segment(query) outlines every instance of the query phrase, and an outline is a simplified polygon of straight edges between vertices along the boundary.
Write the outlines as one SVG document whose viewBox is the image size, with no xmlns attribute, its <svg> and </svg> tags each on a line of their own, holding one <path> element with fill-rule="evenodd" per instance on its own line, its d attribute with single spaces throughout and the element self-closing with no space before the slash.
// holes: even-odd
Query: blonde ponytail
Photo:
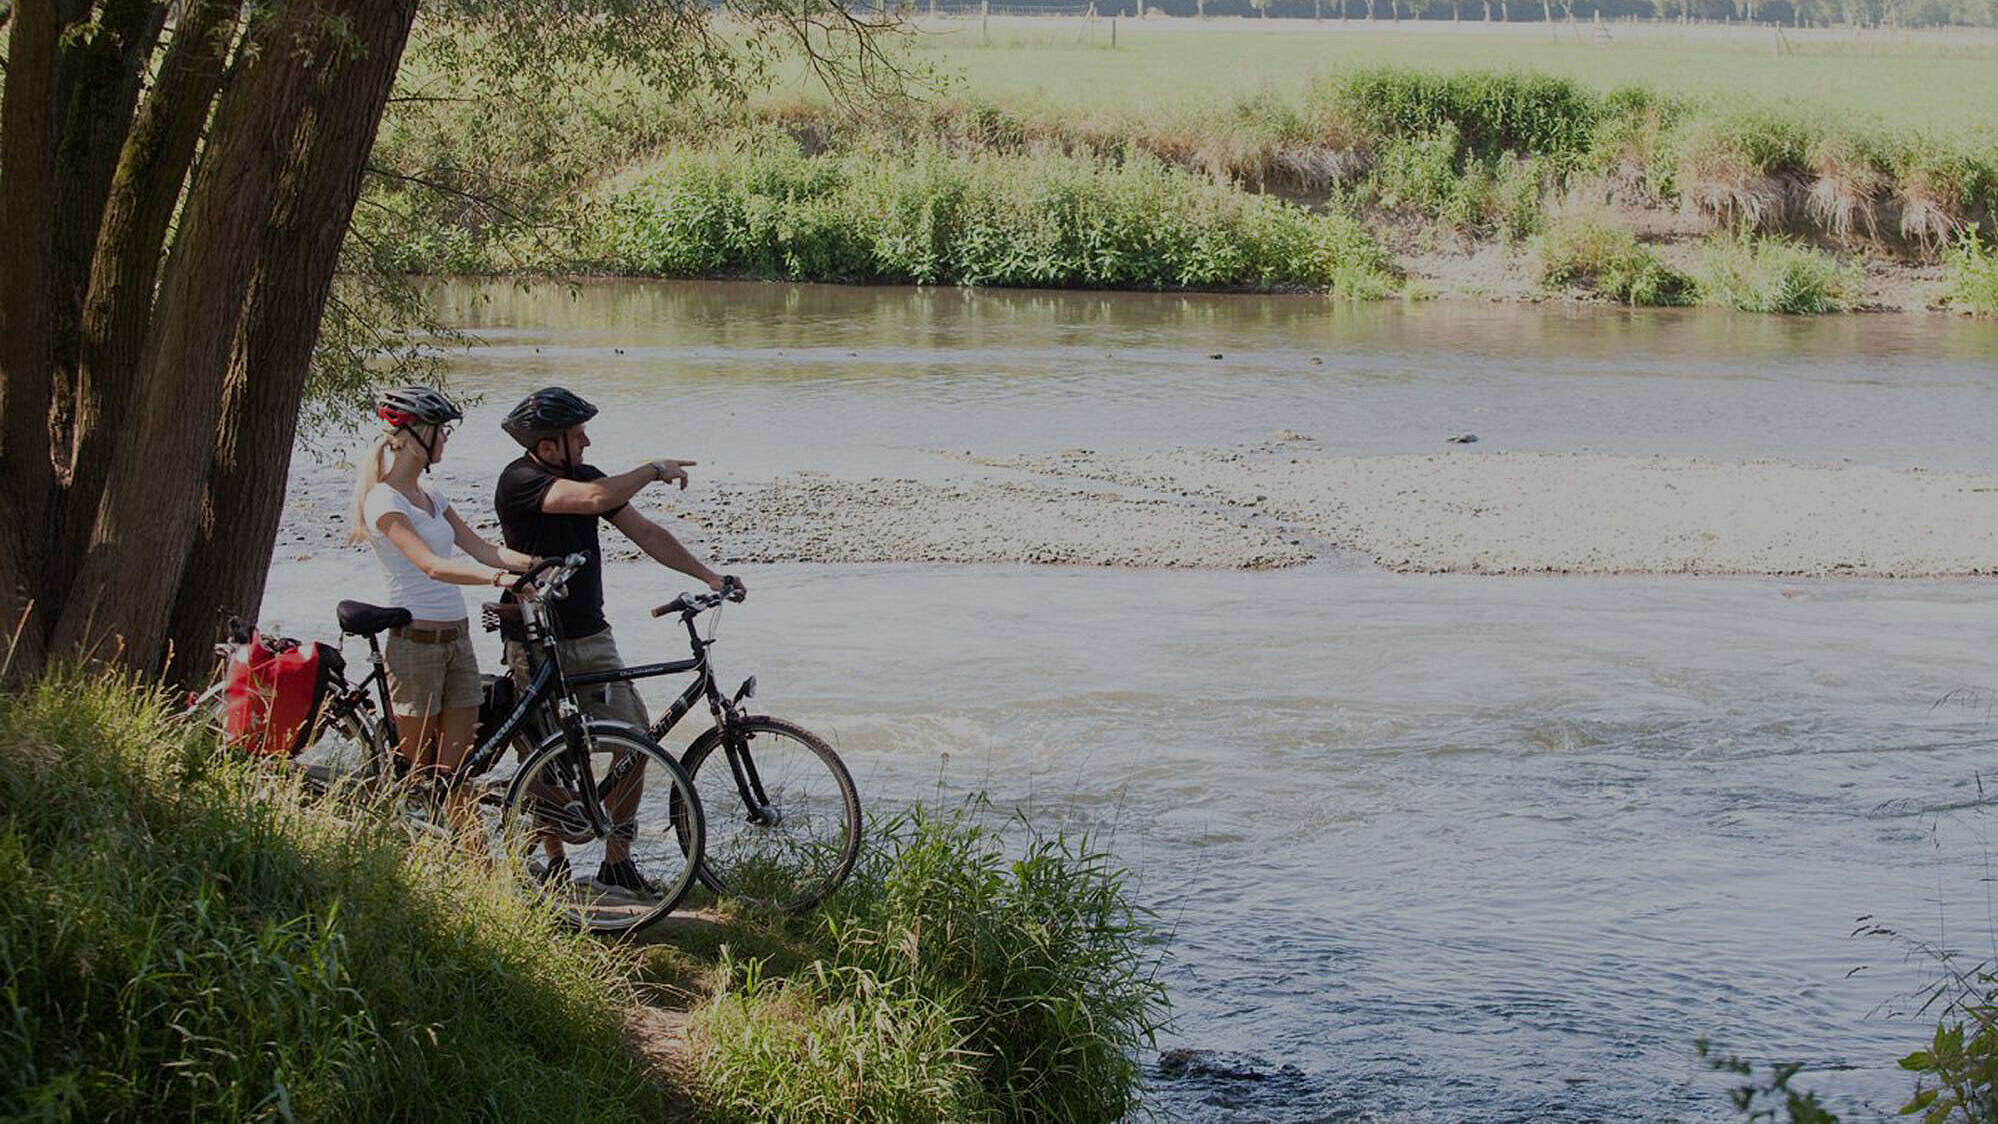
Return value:
<svg viewBox="0 0 1998 1124">
<path fill-rule="evenodd" d="M 381 480 L 385 473 L 384 462 L 387 457 L 400 449 L 399 432 L 387 430 L 378 436 L 365 454 L 358 459 L 356 469 L 356 483 L 349 514 L 351 527 L 347 542 L 351 545 L 366 543 L 372 529 L 367 526 L 363 508 L 368 495 Z"/>
</svg>

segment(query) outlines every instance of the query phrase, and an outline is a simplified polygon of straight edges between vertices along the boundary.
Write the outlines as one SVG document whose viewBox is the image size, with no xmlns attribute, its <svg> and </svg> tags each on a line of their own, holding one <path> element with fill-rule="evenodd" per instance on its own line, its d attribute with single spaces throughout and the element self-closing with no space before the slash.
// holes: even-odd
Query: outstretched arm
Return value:
<svg viewBox="0 0 1998 1124">
<path fill-rule="evenodd" d="M 697 558 L 667 529 L 628 505 L 612 518 L 611 522 L 649 556 L 663 565 L 701 581 L 717 592 L 722 589 L 723 578 Z"/>
<path fill-rule="evenodd" d="M 688 477 L 684 467 L 697 463 L 690 460 L 660 459 L 644 463 L 627 472 L 587 482 L 559 479 L 550 484 L 541 501 L 541 510 L 549 514 L 574 515 L 602 515 L 625 505 L 643 488 L 654 482 L 678 482 L 682 489 L 686 488 Z"/>
</svg>

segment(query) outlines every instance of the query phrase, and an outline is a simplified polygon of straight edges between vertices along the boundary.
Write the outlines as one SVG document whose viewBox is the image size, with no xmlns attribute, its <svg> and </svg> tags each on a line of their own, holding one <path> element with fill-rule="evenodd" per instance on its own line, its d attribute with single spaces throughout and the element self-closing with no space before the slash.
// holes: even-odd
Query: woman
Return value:
<svg viewBox="0 0 1998 1124">
<path fill-rule="evenodd" d="M 461 409 L 432 387 L 410 386 L 388 391 L 378 401 L 377 414 L 388 426 L 359 461 L 351 514 L 353 543 L 370 543 L 386 575 L 389 605 L 411 610 L 412 622 L 389 633 L 384 654 L 399 741 L 413 779 L 452 773 L 463 759 L 475 735 L 482 688 L 460 585 L 501 586 L 533 565 L 532 557 L 492 544 L 473 532 L 425 475 L 440 462 Z"/>
</svg>

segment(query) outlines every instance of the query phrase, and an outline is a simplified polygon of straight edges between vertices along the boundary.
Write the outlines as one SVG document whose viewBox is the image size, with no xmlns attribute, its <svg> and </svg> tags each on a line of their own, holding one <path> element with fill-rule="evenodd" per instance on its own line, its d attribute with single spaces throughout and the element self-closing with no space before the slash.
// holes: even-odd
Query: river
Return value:
<svg viewBox="0 0 1998 1124">
<path fill-rule="evenodd" d="M 1699 1036 L 1753 1057 L 1810 1063 L 1798 1080 L 1856 1118 L 1892 1112 L 1911 1084 L 1893 1062 L 1926 1037 L 1908 996 L 1937 972 L 1892 939 L 1851 935 L 1861 917 L 1977 955 L 1998 946 L 1986 876 L 1989 819 L 1978 777 L 1998 740 L 1985 688 L 1998 688 L 1998 600 L 1982 581 L 1402 576 L 1338 555 L 1292 569 L 1253 573 L 1000 566 L 784 564 L 743 568 L 753 598 L 722 621 L 723 674 L 757 672 L 766 708 L 830 735 L 875 807 L 981 791 L 1038 822 L 1092 832 L 1134 870 L 1138 895 L 1172 930 L 1163 972 L 1177 1009 L 1146 1096 L 1169 1119 L 1726 1119 L 1725 1083 L 1692 1056 Z M 513 453 L 494 423 L 524 390 L 560 381 L 603 405 L 592 454 L 612 469 L 655 455 L 697 458 L 696 486 L 804 471 L 944 480 L 966 471 L 961 455 L 1225 445 L 1295 430 L 1348 454 L 1430 452 L 1458 432 L 1510 449 L 1793 459 L 1971 471 L 1998 471 L 1998 325 L 1933 317 L 1791 318 L 1462 304 L 1337 305 L 1317 298 L 981 292 L 739 284 L 447 285 L 439 306 L 480 341 L 449 359 L 456 386 L 483 396 L 450 450 L 456 502 L 483 513 L 491 477 Z M 289 516 L 264 616 L 303 634 L 325 633 L 333 599 L 378 588 L 368 557 L 330 546 L 334 514 L 324 504 Z M 642 610 L 687 585 L 654 568 L 621 563 L 607 577 L 612 616 L 627 655 L 673 647 Z M 301 456 L 297 478 L 322 482 L 338 469 Z"/>
</svg>

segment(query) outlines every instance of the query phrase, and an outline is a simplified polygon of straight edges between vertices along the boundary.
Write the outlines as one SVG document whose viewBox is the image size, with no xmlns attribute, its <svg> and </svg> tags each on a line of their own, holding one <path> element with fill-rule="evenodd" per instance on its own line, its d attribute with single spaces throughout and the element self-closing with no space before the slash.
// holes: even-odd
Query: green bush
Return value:
<svg viewBox="0 0 1998 1124">
<path fill-rule="evenodd" d="M 1508 157 L 1500 159 L 1496 167 L 1492 193 L 1492 217 L 1495 231 L 1509 242 L 1519 242 L 1539 232 L 1543 226 L 1541 169 L 1537 160 Z"/>
<path fill-rule="evenodd" d="M 1321 289 L 1358 298 L 1384 295 L 1395 287 L 1391 262 L 1364 227 L 1340 211 L 1315 212 L 1175 170 L 1142 156 L 1119 162 L 1084 157 L 984 154 L 955 158 L 938 149 L 810 157 L 766 140 L 733 147 L 674 150 L 642 179 L 613 193 L 586 252 L 600 268 L 654 276 L 743 276 L 802 280 L 942 283 L 1036 287 Z"/>
<path fill-rule="evenodd" d="M 18 694 L 0 695 L 0 988 L 10 1010 L 0 1041 L 0 1117 L 64 1120 L 431 1119 L 655 1119 L 662 1100 L 623 1040 L 623 1012 L 632 999 L 614 952 L 560 928 L 497 875 L 443 845 L 412 846 L 399 827 L 367 817 L 345 822 L 248 762 L 218 756 L 209 738 L 171 715 L 162 697 L 107 679 L 58 672 Z"/>
<path fill-rule="evenodd" d="M 1644 86 L 1620 86 L 1606 93 L 1586 150 L 1579 162 L 1581 169 L 1599 174 L 1618 171 L 1640 174 L 1653 194 L 1663 198 L 1670 194 L 1674 131 L 1692 110 L 1683 100 L 1662 95 Z"/>
<path fill-rule="evenodd" d="M 1605 215 L 1588 213 L 1563 217 L 1548 228 L 1538 243 L 1542 285 L 1554 287 L 1582 287 L 1625 304 L 1641 306 L 1677 305 L 1687 303 L 1692 292 L 1689 280 L 1663 263 L 1652 251 L 1638 243 L 1632 234 L 1612 226 Z"/>
<path fill-rule="evenodd" d="M 1112 1120 L 1137 1109 L 1138 1051 L 1149 1046 L 1167 1006 L 1157 979 L 1152 918 L 1130 900 L 1125 872 L 1087 842 L 1032 832 L 1017 851 L 979 822 L 975 804 L 944 816 L 919 808 L 869 829 L 870 846 L 851 880 L 822 910 L 803 939 L 812 951 L 739 964 L 724 956 L 725 986 L 696 1018 L 691 1032 L 707 1099 L 718 1116 L 750 1116 L 780 1104 L 787 1119 L 966 1120 Z M 780 981 L 765 970 L 787 959 L 793 966 Z"/>
<path fill-rule="evenodd" d="M 1460 169 L 1461 142 L 1454 125 L 1445 124 L 1427 132 L 1385 141 L 1376 146 L 1374 164 L 1367 180 L 1374 204 L 1387 211 L 1404 211 L 1458 223 L 1482 213 L 1488 192 L 1467 183 L 1465 172 Z"/>
<path fill-rule="evenodd" d="M 1981 243 L 1973 226 L 1945 255 L 1945 268 L 1949 286 L 1945 300 L 1954 308 L 1982 315 L 1998 315 L 1998 252 Z"/>
<path fill-rule="evenodd" d="M 1710 243 L 1694 282 L 1699 303 L 1754 312 L 1801 314 L 1820 314 L 1848 310 L 1858 302 L 1864 282 L 1859 270 L 1826 254 L 1778 237 L 1758 238 L 1719 238 Z"/>
<path fill-rule="evenodd" d="M 1560 165 L 1577 158 L 1589 147 L 1592 129 L 1603 109 L 1599 97 L 1570 78 L 1526 72 L 1488 71 L 1437 74 L 1392 66 L 1362 71 L 1331 82 L 1320 93 L 1380 142 L 1429 135 L 1447 126 L 1455 130 L 1465 152 L 1487 164 L 1506 154 L 1547 157 Z"/>
</svg>

